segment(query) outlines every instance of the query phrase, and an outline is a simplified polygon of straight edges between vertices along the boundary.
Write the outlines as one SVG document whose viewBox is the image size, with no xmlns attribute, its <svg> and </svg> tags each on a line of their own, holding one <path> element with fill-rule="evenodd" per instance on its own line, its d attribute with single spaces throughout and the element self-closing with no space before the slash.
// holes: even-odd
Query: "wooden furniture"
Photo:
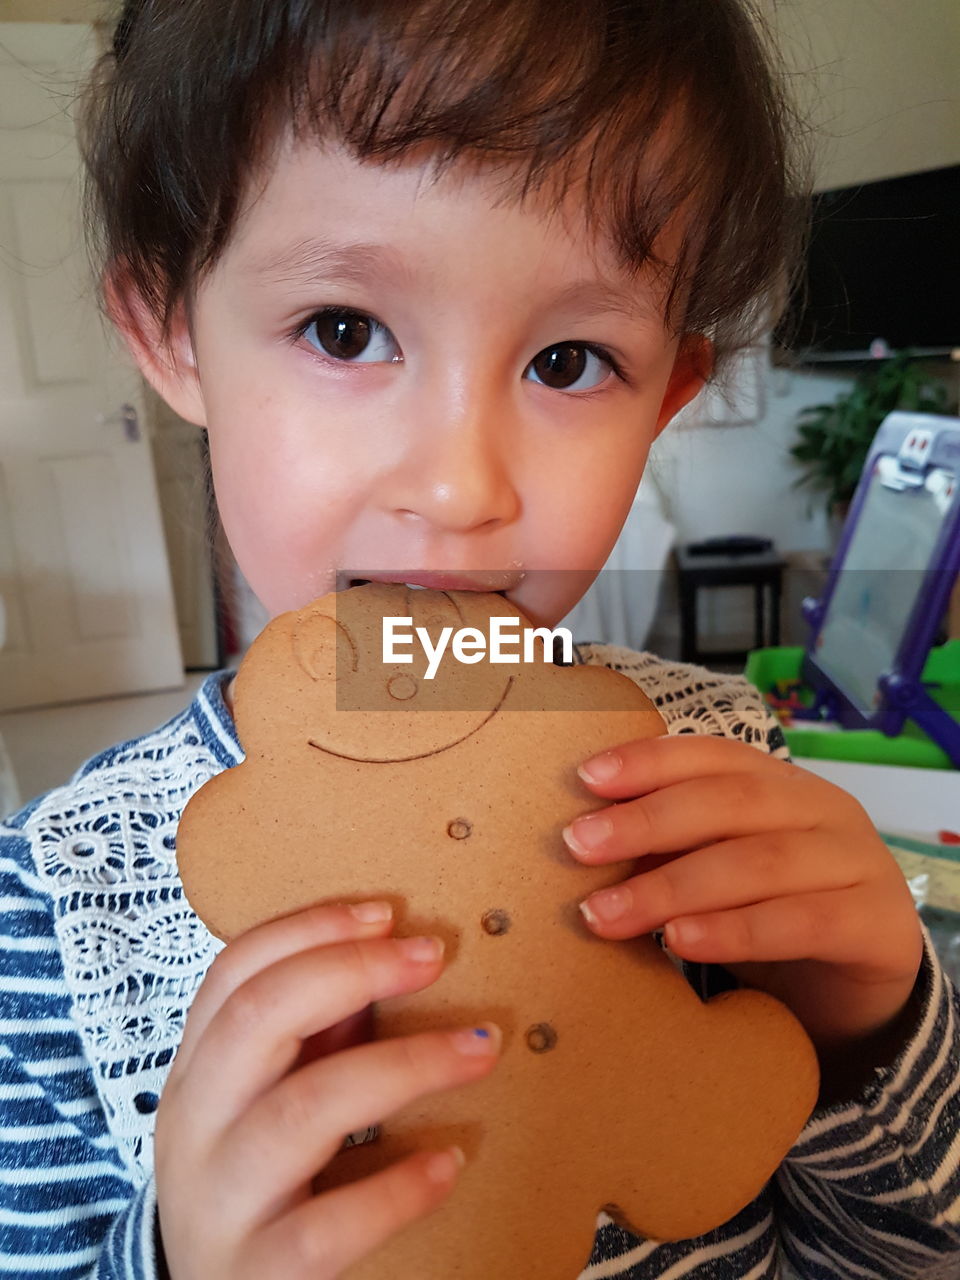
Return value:
<svg viewBox="0 0 960 1280">
<path fill-rule="evenodd" d="M 745 661 L 748 650 L 704 650 L 700 647 L 697 624 L 697 596 L 701 588 L 749 585 L 754 588 L 754 648 L 780 644 L 780 612 L 784 561 L 776 548 L 756 554 L 691 554 L 687 545 L 675 550 L 678 576 L 681 617 L 681 661 L 697 663 L 715 661 L 730 662 Z"/>
</svg>

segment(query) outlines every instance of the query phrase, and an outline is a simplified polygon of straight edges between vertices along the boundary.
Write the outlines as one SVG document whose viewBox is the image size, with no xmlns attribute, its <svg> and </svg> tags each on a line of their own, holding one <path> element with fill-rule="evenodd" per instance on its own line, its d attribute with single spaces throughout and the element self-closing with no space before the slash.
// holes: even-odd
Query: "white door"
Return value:
<svg viewBox="0 0 960 1280">
<path fill-rule="evenodd" d="M 177 619 L 184 663 L 187 669 L 212 668 L 218 664 L 217 605 L 214 586 L 215 573 L 214 542 L 216 523 L 207 516 L 211 500 L 207 490 L 207 466 L 202 433 L 198 427 L 179 418 L 151 387 L 144 382 L 145 405 L 152 436 L 152 451 L 175 598 Z"/>
<path fill-rule="evenodd" d="M 84 24 L 0 23 L 0 589 L 7 611 L 7 642 L 0 654 L 0 710 L 181 686 L 183 671 L 170 578 L 149 443 L 144 432 L 143 382 L 128 353 L 97 311 L 78 216 L 79 158 L 72 113 L 72 89 L 98 52 L 93 29 Z"/>
</svg>

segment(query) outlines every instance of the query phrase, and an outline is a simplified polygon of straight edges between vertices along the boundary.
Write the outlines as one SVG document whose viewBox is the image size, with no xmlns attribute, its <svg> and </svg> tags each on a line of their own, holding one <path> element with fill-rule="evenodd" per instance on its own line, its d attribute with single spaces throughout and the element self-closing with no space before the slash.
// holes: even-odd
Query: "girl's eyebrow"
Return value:
<svg viewBox="0 0 960 1280">
<path fill-rule="evenodd" d="M 361 285 L 389 279 L 399 286 L 413 290 L 418 276 L 393 248 L 373 243 L 338 244 L 323 238 L 312 238 L 295 242 L 276 252 L 263 255 L 241 265 L 239 272 L 261 284 L 270 283 L 307 287 L 325 281 Z M 605 279 L 576 280 L 551 296 L 546 303 L 548 309 L 565 311 L 580 318 L 589 318 L 606 314 L 619 314 L 633 321 L 649 320 L 659 316 L 650 298 L 645 298 L 639 290 L 631 291 Z"/>
<path fill-rule="evenodd" d="M 241 273 L 262 282 L 308 284 L 329 276 L 350 283 L 363 283 L 372 278 L 390 277 L 401 284 L 413 284 L 413 274 L 393 248 L 371 243 L 338 244 L 318 237 L 294 242 L 277 252 L 263 255 L 241 266 Z"/>
</svg>

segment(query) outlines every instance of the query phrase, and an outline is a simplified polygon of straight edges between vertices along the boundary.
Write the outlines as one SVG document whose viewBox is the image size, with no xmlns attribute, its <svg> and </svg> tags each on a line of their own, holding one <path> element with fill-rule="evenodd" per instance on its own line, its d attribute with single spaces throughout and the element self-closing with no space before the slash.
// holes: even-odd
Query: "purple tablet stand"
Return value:
<svg viewBox="0 0 960 1280">
<path fill-rule="evenodd" d="M 888 414 L 871 444 L 821 599 L 804 599 L 803 613 L 812 630 L 802 664 L 802 676 L 815 693 L 814 705 L 798 718 L 836 720 L 847 728 L 875 728 L 890 736 L 898 735 L 909 717 L 946 752 L 954 766 L 960 768 L 960 725 L 933 700 L 923 683 L 922 672 L 960 570 L 960 418 L 899 412 Z"/>
</svg>

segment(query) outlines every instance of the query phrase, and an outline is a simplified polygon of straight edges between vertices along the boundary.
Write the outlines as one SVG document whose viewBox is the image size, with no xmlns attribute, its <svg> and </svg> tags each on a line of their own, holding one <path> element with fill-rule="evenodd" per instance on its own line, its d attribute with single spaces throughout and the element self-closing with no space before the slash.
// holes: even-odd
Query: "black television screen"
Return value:
<svg viewBox="0 0 960 1280">
<path fill-rule="evenodd" d="M 960 164 L 816 194 L 813 198 L 812 224 L 806 265 L 786 311 L 774 331 L 773 344 L 805 363 L 865 357 L 910 347 L 920 355 L 946 353 L 960 346 Z"/>
</svg>

